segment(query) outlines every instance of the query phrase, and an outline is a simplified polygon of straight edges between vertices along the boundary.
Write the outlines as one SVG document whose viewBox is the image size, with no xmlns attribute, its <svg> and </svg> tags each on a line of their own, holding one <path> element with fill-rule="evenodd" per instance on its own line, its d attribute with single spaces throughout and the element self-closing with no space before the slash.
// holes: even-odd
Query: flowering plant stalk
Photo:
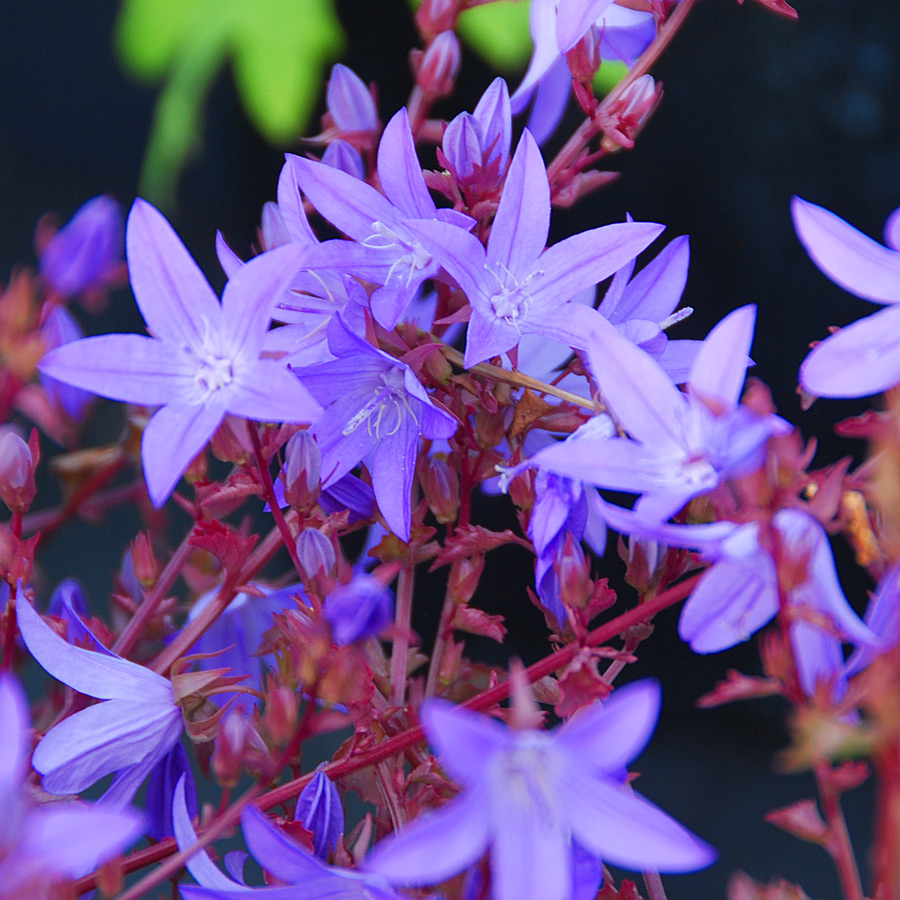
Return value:
<svg viewBox="0 0 900 900">
<path fill-rule="evenodd" d="M 691 809 L 660 809 L 628 768 L 651 739 L 668 685 L 641 675 L 659 613 L 681 603 L 678 636 L 697 654 L 723 653 L 758 634 L 760 672 L 729 671 L 697 701 L 700 707 L 781 697 L 791 734 L 781 767 L 811 771 L 819 796 L 771 811 L 767 821 L 830 855 L 844 900 L 900 898 L 900 376 L 893 329 L 900 292 L 900 221 L 894 213 L 880 245 L 822 206 L 797 198 L 791 206 L 798 237 L 824 275 L 885 309 L 817 343 L 798 374 L 806 398 L 884 394 L 884 407 L 842 425 L 872 443 L 868 461 L 820 464 L 759 379 L 749 377 L 757 309 L 730 310 L 705 337 L 686 338 L 687 237 L 656 246 L 664 225 L 638 221 L 603 223 L 548 244 L 553 208 L 572 205 L 610 181 L 609 158 L 634 144 L 663 95 L 649 71 L 689 15 L 694 1 L 532 0 L 533 59 L 518 91 L 496 78 L 473 109 L 446 121 L 433 117 L 435 101 L 452 96 L 462 58 L 454 28 L 466 0 L 424 0 L 414 17 L 422 44 L 413 54 L 414 86 L 404 109 L 378 109 L 375 92 L 343 64 L 333 68 L 318 154 L 288 154 L 250 256 L 218 236 L 217 251 L 227 282 L 220 300 L 167 219 L 138 197 L 125 221 L 111 198 L 95 198 L 55 235 L 42 228 L 40 274 L 21 271 L 0 298 L 4 427 L 0 436 L 0 496 L 11 515 L 0 527 L 0 807 L 0 900 L 103 894 L 125 900 L 149 897 L 167 879 L 186 900 L 258 893 L 268 898 L 570 900 L 665 899 L 669 876 L 714 865 L 716 836 L 691 831 Z M 129 538 L 110 604 L 67 580 L 46 597 L 42 552 L 52 536 L 66 539 L 70 521 L 134 504 L 143 529 Z M 500 548 L 517 548 L 535 575 L 524 597 L 544 618 L 547 652 L 526 668 L 508 651 L 501 666 L 477 658 L 475 637 L 505 646 L 508 623 L 485 604 L 485 564 Z M 99 310 L 125 270 L 148 333 L 83 336 L 71 303 Z M 877 786 L 872 863 L 862 876 L 840 798 L 871 777 Z M 863 612 L 843 594 L 831 542 L 845 539 L 876 587 Z M 97 395 L 127 405 L 121 439 L 104 447 L 86 445 L 85 422 Z M 730 899 L 805 897 L 795 884 L 762 885 L 737 872 L 729 882 Z M 16 676 L 32 659 L 55 681 L 30 715 Z M 553 158 L 544 153 L 571 95 L 584 117 Z M 594 75 L 610 59 L 628 63 L 628 73 L 606 97 L 594 96 Z M 478 494 L 502 492 L 508 528 L 479 521 Z M 238 826 L 257 870 L 237 851 L 218 859 L 217 842 Z M 52 507 L 37 468 L 44 454 L 64 499 Z M 190 524 L 176 535 L 161 512 L 178 507 Z M 429 641 L 414 629 L 426 610 L 437 625 Z M 613 542 L 626 571 L 610 584 Z M 777 13 L 796 15 L 782 0 L 762 1 Z M 441 572 L 443 598 L 427 589 Z"/>
</svg>

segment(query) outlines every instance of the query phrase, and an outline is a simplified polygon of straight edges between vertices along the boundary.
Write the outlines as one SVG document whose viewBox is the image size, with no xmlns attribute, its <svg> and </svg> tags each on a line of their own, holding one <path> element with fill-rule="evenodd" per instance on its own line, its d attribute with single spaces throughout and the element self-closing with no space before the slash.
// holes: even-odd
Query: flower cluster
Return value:
<svg viewBox="0 0 900 900">
<path fill-rule="evenodd" d="M 434 119 L 433 102 L 452 93 L 462 57 L 454 29 L 466 3 L 424 0 L 415 16 L 424 46 L 412 55 L 415 86 L 403 109 L 379 110 L 375 92 L 343 64 L 332 69 L 317 157 L 289 153 L 262 217 L 258 252 L 245 259 L 219 235 L 215 246 L 227 280 L 220 299 L 161 211 L 138 197 L 126 219 L 108 196 L 89 201 L 62 230 L 39 226 L 40 275 L 21 275 L 0 297 L 0 378 L 7 419 L 28 417 L 36 426 L 28 439 L 12 420 L 0 435 L 0 496 L 12 515 L 0 530 L 0 900 L 117 890 L 120 874 L 160 862 L 122 896 L 134 900 L 174 876 L 184 900 L 259 894 L 272 900 L 402 900 L 425 895 L 462 900 L 611 900 L 638 896 L 634 882 L 616 884 L 608 865 L 642 873 L 650 898 L 665 897 L 660 874 L 692 872 L 715 862 L 716 849 L 633 789 L 630 769 L 655 730 L 665 687 L 640 673 L 656 613 L 684 600 L 676 634 L 697 654 L 722 653 L 760 631 L 761 675 L 729 674 L 700 705 L 775 694 L 792 710 L 786 765 L 813 770 L 822 799 L 774 811 L 772 822 L 821 846 L 833 857 L 847 900 L 863 897 L 838 798 L 866 776 L 865 756 L 880 782 L 873 897 L 898 895 L 900 699 L 900 355 L 900 215 L 889 218 L 883 247 L 820 206 L 794 199 L 795 230 L 814 263 L 843 288 L 887 307 L 815 344 L 798 377 L 807 396 L 858 397 L 886 391 L 886 407 L 843 426 L 877 448 L 865 465 L 812 468 L 813 452 L 749 371 L 758 310 L 747 304 L 726 313 L 702 340 L 668 335 L 687 318 L 688 236 L 649 251 L 666 227 L 626 216 L 550 242 L 552 207 L 567 206 L 611 179 L 604 160 L 633 141 L 662 95 L 647 71 L 689 12 L 692 1 L 532 0 L 532 61 L 516 91 L 495 78 L 471 112 Z M 109 608 L 66 580 L 42 606 L 44 539 L 76 517 L 128 503 L 142 523 L 126 551 Z M 509 623 L 488 609 L 479 587 L 489 553 L 512 546 L 533 555 L 533 599 L 547 620 L 548 655 L 525 670 L 511 652 L 495 665 L 478 658 L 478 638 L 503 644 Z M 129 281 L 147 333 L 84 336 L 70 305 L 76 297 L 93 313 L 122 279 L 121 239 Z M 842 533 L 878 586 L 865 612 L 842 589 L 831 541 Z M 83 422 L 95 394 L 127 405 L 126 429 L 115 444 L 92 448 Z M 28 656 L 59 683 L 36 708 L 33 740 L 24 698 L 10 670 Z M 47 448 L 38 430 L 69 449 L 51 461 L 66 490 L 62 506 L 46 509 L 38 465 Z M 540 149 L 559 124 L 571 90 L 585 119 L 552 160 Z M 238 824 L 265 883 L 238 852 L 225 856 L 226 875 L 206 848 Z M 594 75 L 612 59 L 631 67 L 607 97 L 594 95 Z M 480 517 L 478 494 L 499 490 L 508 520 L 503 526 Z M 216 782 L 218 803 L 198 805 L 194 773 Z M 803 896 L 744 885 L 731 898 Z M 623 585 L 605 557 L 616 539 L 626 570 Z M 142 833 L 155 845 L 115 860 Z M 365 815 L 343 808 L 351 790 L 365 801 Z M 438 571 L 443 601 L 427 596 Z M 513 120 L 531 102 L 528 125 Z"/>
</svg>

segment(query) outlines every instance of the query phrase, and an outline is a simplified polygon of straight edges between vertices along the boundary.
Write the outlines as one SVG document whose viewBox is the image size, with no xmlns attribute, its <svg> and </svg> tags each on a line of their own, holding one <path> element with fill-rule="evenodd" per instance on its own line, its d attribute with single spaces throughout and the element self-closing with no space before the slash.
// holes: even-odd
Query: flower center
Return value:
<svg viewBox="0 0 900 900">
<path fill-rule="evenodd" d="M 345 436 L 351 435 L 365 422 L 369 434 L 381 441 L 383 428 L 385 437 L 395 434 L 399 430 L 404 412 L 408 412 L 416 420 L 415 414 L 410 405 L 404 385 L 404 374 L 401 368 L 393 367 L 381 374 L 381 384 L 376 387 L 372 398 L 353 417 L 341 432 Z"/>
<path fill-rule="evenodd" d="M 517 328 L 520 319 L 524 317 L 527 311 L 528 297 L 517 285 L 512 288 L 504 286 L 496 293 L 490 297 L 491 308 L 495 315 Z"/>
<path fill-rule="evenodd" d="M 231 384 L 233 377 L 232 363 L 229 359 L 211 356 L 198 361 L 198 366 L 195 376 L 195 384 L 203 393 L 204 400 L 212 393 Z"/>
<path fill-rule="evenodd" d="M 390 279 L 396 269 L 405 269 L 407 273 L 407 287 L 411 283 L 413 276 L 425 269 L 432 261 L 432 257 L 418 241 L 407 233 L 400 233 L 380 221 L 372 222 L 373 235 L 363 242 L 364 246 L 393 251 L 397 256 L 390 269 L 386 281 Z"/>
</svg>

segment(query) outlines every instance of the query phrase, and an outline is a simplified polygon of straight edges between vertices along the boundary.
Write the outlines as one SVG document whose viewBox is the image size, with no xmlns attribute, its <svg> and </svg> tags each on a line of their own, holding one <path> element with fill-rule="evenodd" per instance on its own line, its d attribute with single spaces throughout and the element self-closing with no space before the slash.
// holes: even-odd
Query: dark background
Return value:
<svg viewBox="0 0 900 900">
<path fill-rule="evenodd" d="M 826 206 L 875 238 L 900 199 L 900 88 L 896 48 L 900 47 L 900 6 L 893 0 L 798 0 L 799 22 L 788 22 L 751 3 L 739 8 L 732 0 L 702 0 L 655 73 L 665 83 L 666 99 L 632 151 L 613 161 L 624 174 L 618 183 L 583 202 L 576 213 L 555 216 L 558 234 L 622 219 L 627 210 L 637 219 L 665 222 L 668 236 L 690 234 L 693 254 L 685 300 L 697 313 L 674 336 L 701 338 L 724 313 L 748 302 L 759 304 L 755 372 L 772 386 L 780 411 L 804 432 L 821 436 L 819 465 L 865 448 L 827 438 L 832 424 L 866 404 L 823 402 L 802 413 L 794 392 L 796 373 L 809 342 L 875 308 L 836 289 L 808 260 L 790 227 L 789 202 L 792 193 Z M 39 215 L 55 209 L 65 221 L 83 201 L 101 192 L 114 193 L 127 208 L 134 196 L 155 94 L 126 80 L 111 53 L 111 31 L 117 5 L 99 0 L 32 0 L 28 3 L 4 3 L 0 45 L 0 276 L 33 259 L 32 232 Z M 636 787 L 719 848 L 723 859 L 707 872 L 665 879 L 671 899 L 723 897 L 729 872 L 741 867 L 762 880 L 778 875 L 802 883 L 812 897 L 837 897 L 841 892 L 825 852 L 781 834 L 761 820 L 766 811 L 813 793 L 807 778 L 774 774 L 770 760 L 785 739 L 779 702 L 756 702 L 713 711 L 696 711 L 693 702 L 732 666 L 756 673 L 759 664 L 752 644 L 725 655 L 700 659 L 671 637 L 677 614 L 660 617 L 657 635 L 645 644 L 633 675 L 656 674 L 665 684 L 666 707 L 658 731 L 638 766 L 644 773 Z M 253 240 L 262 202 L 273 198 L 282 152 L 264 144 L 248 125 L 227 73 L 211 92 L 203 156 L 185 173 L 172 222 L 216 286 L 222 282 L 212 249 L 216 227 L 241 254 Z M 410 83 L 405 51 L 416 42 L 405 5 L 395 2 L 337 4 L 350 40 L 345 60 L 367 81 L 378 81 L 383 121 L 407 99 Z M 75 530 L 47 556 L 56 578 L 77 574 L 96 594 L 108 589 L 128 523 L 119 521 L 104 531 L 108 546 L 87 528 Z M 493 74 L 467 52 L 458 96 L 443 112 L 471 109 Z M 846 798 L 864 871 L 872 797 L 865 787 Z M 511 645 L 528 659 L 546 631 L 529 606 L 514 625 Z M 126 290 L 118 297 L 110 318 L 111 331 L 141 327 Z M 493 571 L 505 578 L 530 571 L 526 558 L 513 553 L 496 561 Z M 845 569 L 845 585 L 859 609 L 868 586 Z M 511 609 L 493 593 L 484 603 Z M 428 631 L 428 610 L 419 624 Z"/>
</svg>

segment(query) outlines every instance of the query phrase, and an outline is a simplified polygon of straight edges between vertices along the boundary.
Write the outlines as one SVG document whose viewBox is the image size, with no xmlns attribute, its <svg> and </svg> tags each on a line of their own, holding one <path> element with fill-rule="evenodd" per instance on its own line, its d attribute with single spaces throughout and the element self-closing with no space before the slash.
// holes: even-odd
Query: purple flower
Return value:
<svg viewBox="0 0 900 900">
<path fill-rule="evenodd" d="M 669 340 L 666 329 L 688 317 L 694 311 L 689 306 L 676 311 L 687 281 L 690 252 L 687 235 L 673 240 L 633 278 L 635 260 L 628 263 L 615 274 L 597 310 L 626 337 L 655 359 L 675 384 L 681 384 L 688 380 L 691 366 L 702 342 L 690 340 Z"/>
<path fill-rule="evenodd" d="M 578 234 L 545 249 L 550 226 L 550 189 L 540 151 L 529 132 L 524 132 L 513 157 L 486 248 L 468 231 L 443 222 L 422 221 L 409 224 L 424 247 L 459 284 L 472 305 L 464 360 L 467 367 L 516 347 L 524 334 L 536 333 L 576 348 L 583 348 L 598 312 L 570 300 L 580 291 L 603 280 L 632 259 L 661 233 L 663 226 L 649 223 L 613 224 Z"/>
<path fill-rule="evenodd" d="M 101 195 L 87 202 L 78 210 L 69 223 L 56 233 L 41 253 L 39 264 L 40 272 L 58 293 L 65 297 L 71 297 L 88 290 L 105 287 L 121 264 L 122 246 L 122 214 L 118 203 L 110 197 Z"/>
<path fill-rule="evenodd" d="M 679 635 L 698 653 L 720 652 L 746 639 L 772 619 L 779 610 L 778 575 L 773 555 L 759 541 L 759 522 L 740 524 L 724 521 L 703 525 L 650 525 L 632 512 L 604 503 L 604 517 L 610 526 L 622 532 L 657 540 L 666 545 L 699 549 L 703 557 L 712 563 L 685 604 L 679 622 Z M 786 601 L 797 614 L 791 617 L 789 632 L 802 689 L 811 696 L 819 680 L 830 678 L 837 679 L 837 691 L 842 694 L 844 681 L 842 641 L 852 642 L 865 649 L 885 646 L 882 637 L 856 616 L 840 587 L 828 539 L 821 525 L 807 513 L 797 509 L 781 509 L 771 520 L 779 535 L 781 556 L 791 564 L 806 563 L 806 578 L 789 589 Z M 813 615 L 804 619 L 801 609 Z"/>
<path fill-rule="evenodd" d="M 773 434 L 786 433 L 791 427 L 776 415 L 760 416 L 738 403 L 744 380 L 755 317 L 755 306 L 746 306 L 726 316 L 709 334 L 698 351 L 690 370 L 688 394 L 679 391 L 659 364 L 599 315 L 587 350 L 591 368 L 601 388 L 608 409 L 632 437 L 614 437 L 561 442 L 541 451 L 530 462 L 564 475 L 604 487 L 642 494 L 637 509 L 648 520 L 663 521 L 679 510 L 689 499 L 714 489 L 723 477 L 747 474 L 762 464 L 765 441 Z"/>
<path fill-rule="evenodd" d="M 653 39 L 656 33 L 655 17 L 651 13 L 634 10 L 601 0 L 532 0 L 530 22 L 534 51 L 525 77 L 511 98 L 512 111 L 517 114 L 524 110 L 534 93 L 535 99 L 527 127 L 542 145 L 554 132 L 565 110 L 571 91 L 571 74 L 564 54 L 590 33 L 598 43 L 598 55 L 603 60 L 621 61 L 631 65 Z"/>
<path fill-rule="evenodd" d="M 845 674 L 849 677 L 862 671 L 878 656 L 895 647 L 900 639 L 900 563 L 895 563 L 882 577 L 866 611 L 865 621 L 868 626 L 883 641 L 880 646 L 860 643 L 847 662 Z"/>
<path fill-rule="evenodd" d="M 23 640 L 34 658 L 49 674 L 79 692 L 105 701 L 75 713 L 50 729 L 38 745 L 32 758 L 34 769 L 43 775 L 43 787 L 52 794 L 77 794 L 108 774 L 118 773 L 102 799 L 107 806 L 122 806 L 130 802 L 141 783 L 178 740 L 182 730 L 182 712 L 175 702 L 172 686 L 168 680 L 146 668 L 113 655 L 90 651 L 69 645 L 50 628 L 26 600 L 22 599 L 17 605 L 18 626 Z"/>
<path fill-rule="evenodd" d="M 374 576 L 364 573 L 354 575 L 351 581 L 334 589 L 326 598 L 323 607 L 324 618 L 331 624 L 333 642 L 340 647 L 379 634 L 394 618 L 394 601 L 391 592 Z"/>
<path fill-rule="evenodd" d="M 38 368 L 51 377 L 116 400 L 161 406 L 144 429 L 142 455 L 148 490 L 155 506 L 162 506 L 191 460 L 203 449 L 227 413 L 256 420 L 299 423 L 313 421 L 322 411 L 283 363 L 259 357 L 274 306 L 301 263 L 302 249 L 295 247 L 279 248 L 252 260 L 229 280 L 220 303 L 200 270 L 164 217 L 151 205 L 138 198 L 129 216 L 127 234 L 129 270 L 135 297 L 153 337 L 117 334 L 93 337 L 67 344 L 44 356 Z"/>
<path fill-rule="evenodd" d="M 115 810 L 68 800 L 32 806 L 23 790 L 23 783 L 28 770 L 27 757 L 30 746 L 30 725 L 24 693 L 14 677 L 6 672 L 0 674 L 0 898 L 7 900 L 26 897 L 32 900 L 49 897 L 51 884 L 70 878 L 76 878 L 118 854 L 141 834 L 142 816 L 131 810 Z"/>
<path fill-rule="evenodd" d="M 480 714 L 433 699 L 423 706 L 421 716 L 427 735 L 448 773 L 463 786 L 461 795 L 436 812 L 426 814 L 375 847 L 364 865 L 400 887 L 439 883 L 472 865 L 490 847 L 493 897 L 497 900 L 566 900 L 572 896 L 579 856 L 585 853 L 606 863 L 632 868 L 678 872 L 691 871 L 709 865 L 716 856 L 714 850 L 623 784 L 623 769 L 644 747 L 659 715 L 660 689 L 655 681 L 646 680 L 617 690 L 604 704 L 594 704 L 552 733 L 533 729 L 516 730 Z"/>
<path fill-rule="evenodd" d="M 316 366 L 295 370 L 314 397 L 326 408 L 326 413 L 312 429 L 319 443 L 322 456 L 323 489 L 337 482 L 370 453 L 373 488 L 380 510 L 391 530 L 404 540 L 409 540 L 411 520 L 411 493 L 419 435 L 432 439 L 451 437 L 458 424 L 451 414 L 434 403 L 409 367 L 352 333 L 338 317 L 329 327 L 329 346 L 336 359 Z"/>
<path fill-rule="evenodd" d="M 188 858 L 184 864 L 200 886 L 181 885 L 179 889 L 185 900 L 231 900 L 245 893 L 256 892 L 268 900 L 323 900 L 328 897 L 337 900 L 400 900 L 385 879 L 377 875 L 329 866 L 317 857 L 302 848 L 282 830 L 276 828 L 263 813 L 249 805 L 244 808 L 241 817 L 243 834 L 249 850 L 263 869 L 288 886 L 255 888 L 226 876 L 215 865 L 205 851 L 199 851 Z M 184 802 L 183 787 L 180 783 L 176 789 L 173 813 L 175 835 L 180 850 L 185 851 L 196 842 L 197 838 Z M 231 872 L 238 878 L 239 872 Z"/>
<path fill-rule="evenodd" d="M 857 296 L 877 303 L 890 304 L 888 308 L 860 320 L 828 337 L 813 349 L 801 366 L 800 379 L 803 388 L 813 395 L 829 397 L 860 397 L 880 392 L 900 382 L 900 212 L 899 208 L 889 217 L 885 226 L 886 247 L 870 239 L 828 210 L 794 197 L 792 203 L 792 213 L 797 234 L 813 261 L 831 280 Z"/>
<path fill-rule="evenodd" d="M 535 570 L 535 582 L 537 594 L 542 603 L 555 617 L 562 626 L 568 618 L 560 598 L 557 566 L 565 549 L 566 537 L 570 533 L 577 543 L 585 538 L 599 556 L 605 550 L 606 530 L 596 489 L 540 468 L 535 479 L 535 502 L 528 528 L 528 534 L 534 545 L 536 555 Z"/>
<path fill-rule="evenodd" d="M 311 269 L 336 269 L 381 285 L 371 296 L 371 308 L 376 321 L 388 328 L 394 327 L 424 280 L 437 274 L 438 266 L 407 226 L 409 219 L 439 219 L 467 227 L 474 224 L 469 217 L 451 210 L 437 210 L 429 192 L 417 157 L 406 108 L 394 115 L 384 130 L 378 150 L 377 171 L 384 194 L 348 174 L 321 163 L 288 154 L 287 161 L 300 187 L 321 214 L 353 240 L 326 242 L 311 252 L 306 261 Z"/>
<path fill-rule="evenodd" d="M 294 818 L 313 834 L 315 854 L 325 860 L 330 850 L 336 847 L 344 831 L 344 813 L 339 794 L 334 784 L 324 771 L 318 770 L 310 781 L 299 795 Z"/>
</svg>

